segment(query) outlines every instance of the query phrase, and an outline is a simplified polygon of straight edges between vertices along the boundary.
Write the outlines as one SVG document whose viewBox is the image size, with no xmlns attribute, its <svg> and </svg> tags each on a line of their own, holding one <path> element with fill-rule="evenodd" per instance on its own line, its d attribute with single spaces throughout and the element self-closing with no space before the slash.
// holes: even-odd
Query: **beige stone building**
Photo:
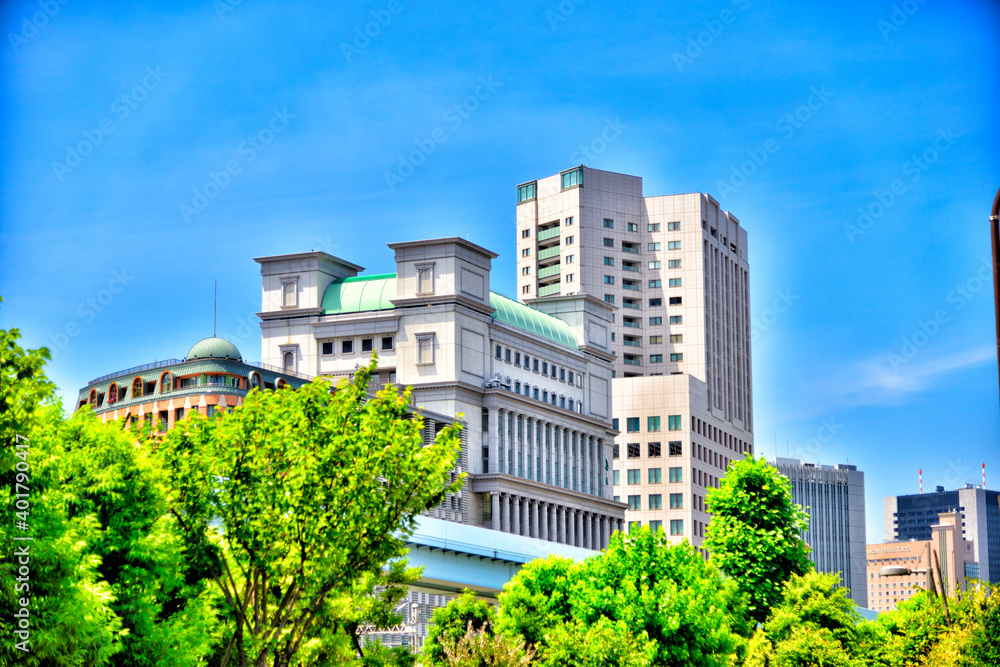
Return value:
<svg viewBox="0 0 1000 667">
<path fill-rule="evenodd" d="M 395 253 L 396 273 L 364 276 L 361 267 L 319 251 L 257 258 L 262 274 L 262 361 L 289 370 L 334 378 L 347 377 L 378 353 L 377 385 L 412 386 L 416 407 L 440 415 L 461 415 L 463 447 L 456 473 L 468 472 L 464 487 L 431 513 L 437 518 L 590 549 L 604 548 L 612 531 L 623 528 L 624 506 L 613 499 L 612 480 L 613 430 L 611 420 L 611 378 L 614 357 L 609 345 L 612 308 L 599 299 L 579 295 L 533 308 L 490 290 L 490 272 L 495 253 L 458 237 L 389 244 Z M 425 425 L 432 433 L 445 422 L 428 418 Z"/>
<path fill-rule="evenodd" d="M 701 545 L 709 518 L 705 506 L 706 490 L 718 486 L 729 462 L 753 451 L 753 437 L 747 233 L 710 195 L 698 193 L 662 196 L 643 196 L 642 178 L 580 167 L 518 186 L 517 222 L 518 298 L 532 307 L 586 293 L 615 307 L 608 346 L 615 352 L 612 411 L 615 425 L 614 495 L 628 504 L 627 520 L 662 528 L 672 537 Z"/>
<path fill-rule="evenodd" d="M 954 511 L 939 514 L 939 522 L 932 527 L 932 536 L 930 540 L 898 541 L 867 545 L 868 608 L 878 612 L 891 611 L 900 602 L 910 599 L 921 589 L 929 590 L 931 568 L 936 566 L 935 555 L 950 596 L 967 589 L 966 573 L 975 562 L 974 543 L 962 538 L 962 524 L 961 515 Z M 935 568 L 934 575 L 936 590 L 940 593 L 942 586 Z"/>
</svg>

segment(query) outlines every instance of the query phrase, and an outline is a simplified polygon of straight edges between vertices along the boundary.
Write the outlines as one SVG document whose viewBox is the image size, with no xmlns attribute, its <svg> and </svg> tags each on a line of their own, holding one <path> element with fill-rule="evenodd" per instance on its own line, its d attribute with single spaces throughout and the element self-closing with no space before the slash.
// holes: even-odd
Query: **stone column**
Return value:
<svg viewBox="0 0 1000 667">
<path fill-rule="evenodd" d="M 511 533 L 520 535 L 520 505 L 521 501 L 519 497 L 515 496 L 512 496 L 512 526 Z"/>
<path fill-rule="evenodd" d="M 539 535 L 540 539 L 548 541 L 549 537 L 549 504 L 542 502 L 540 509 L 540 533 Z"/>
<path fill-rule="evenodd" d="M 583 510 L 577 512 L 577 518 L 576 516 L 577 526 L 577 546 L 585 547 L 584 525 L 584 521 Z"/>
<path fill-rule="evenodd" d="M 557 528 L 556 541 L 559 543 L 565 543 L 565 508 L 561 506 L 556 508 L 556 518 Z"/>
<path fill-rule="evenodd" d="M 567 524 L 567 543 L 572 546 L 576 546 L 577 538 L 577 525 L 576 520 L 577 510 L 571 508 L 568 509 Z"/>
<path fill-rule="evenodd" d="M 500 504 L 500 497 L 498 493 L 491 493 L 491 514 L 492 520 L 491 525 L 492 529 L 496 530 L 501 527 Z"/>
<path fill-rule="evenodd" d="M 609 543 L 609 538 L 608 525 L 609 521 L 607 516 L 602 516 L 600 519 L 600 547 L 603 549 L 607 547 Z"/>
<path fill-rule="evenodd" d="M 592 549 L 599 550 L 602 548 L 600 542 L 600 532 L 599 519 L 597 515 L 591 514 L 591 532 L 592 536 L 591 540 L 592 544 Z"/>
<path fill-rule="evenodd" d="M 541 533 L 539 521 L 539 501 L 532 501 L 532 507 L 531 507 L 533 516 L 532 520 L 534 531 L 533 537 L 541 539 Z"/>
<path fill-rule="evenodd" d="M 500 526 L 502 531 L 509 533 L 511 528 L 510 523 L 510 505 L 511 499 L 509 495 L 505 493 L 501 495 L 501 521 Z"/>
</svg>

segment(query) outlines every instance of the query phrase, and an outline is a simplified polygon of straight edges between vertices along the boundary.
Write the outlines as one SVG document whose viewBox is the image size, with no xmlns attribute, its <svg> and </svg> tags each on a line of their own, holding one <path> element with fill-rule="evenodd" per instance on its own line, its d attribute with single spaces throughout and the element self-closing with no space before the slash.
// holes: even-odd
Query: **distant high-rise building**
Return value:
<svg viewBox="0 0 1000 667">
<path fill-rule="evenodd" d="M 951 595 L 967 589 L 966 579 L 980 577 L 974 554 L 974 543 L 963 538 L 961 532 L 961 514 L 954 512 L 942 512 L 932 524 L 927 539 L 921 540 L 895 541 L 867 545 L 867 580 L 869 584 L 867 608 L 877 612 L 891 611 L 900 603 L 910 598 L 921 589 L 930 590 L 933 581 L 934 589 L 939 593 L 944 589 Z"/>
<path fill-rule="evenodd" d="M 851 598 L 861 607 L 866 607 L 869 601 L 866 572 L 866 537 L 864 475 L 856 466 L 840 464 L 836 466 L 803 463 L 799 460 L 778 457 L 774 466 L 791 481 L 793 501 L 803 507 L 809 516 L 809 527 L 802 535 L 811 548 L 810 558 L 819 572 L 840 573 L 842 586 L 849 589 Z"/>
<path fill-rule="evenodd" d="M 975 558 L 979 565 L 979 579 L 995 583 L 1000 582 L 1000 493 L 969 484 L 964 488 L 946 492 L 940 485 L 935 492 L 885 497 L 884 502 L 885 540 L 927 540 L 931 538 L 932 526 L 936 524 L 938 515 L 943 512 L 957 512 L 961 514 L 963 536 L 974 544 Z"/>
<path fill-rule="evenodd" d="M 522 184 L 517 189 L 518 298 L 528 304 L 548 309 L 579 294 L 591 295 L 618 308 L 608 328 L 595 334 L 616 353 L 612 397 L 615 428 L 614 495 L 628 504 L 627 521 L 663 528 L 669 536 L 701 546 L 709 518 L 705 504 L 706 489 L 718 486 L 729 462 L 753 451 L 747 232 L 711 196 L 699 193 L 645 197 L 641 178 L 579 166 L 555 175 Z"/>
</svg>

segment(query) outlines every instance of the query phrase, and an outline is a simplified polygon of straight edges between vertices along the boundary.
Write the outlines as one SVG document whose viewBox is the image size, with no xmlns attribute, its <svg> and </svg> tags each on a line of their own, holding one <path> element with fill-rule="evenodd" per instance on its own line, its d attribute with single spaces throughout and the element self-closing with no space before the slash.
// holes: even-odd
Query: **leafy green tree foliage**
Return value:
<svg viewBox="0 0 1000 667">
<path fill-rule="evenodd" d="M 972 619 L 970 630 L 964 652 L 971 664 L 985 667 L 989 665 L 1000 665 L 1000 595 L 995 590 L 983 585 L 973 591 L 966 594 L 965 599 L 969 608 L 969 614 Z"/>
<path fill-rule="evenodd" d="M 355 581 L 405 552 L 400 537 L 412 533 L 418 513 L 436 505 L 448 491 L 458 490 L 461 480 L 449 480 L 459 447 L 458 424 L 441 430 L 435 442 L 423 447 L 420 419 L 410 417 L 410 393 L 388 388 L 369 401 L 366 393 L 376 359 L 356 373 L 353 382 L 342 381 L 333 394 L 322 378 L 293 391 L 251 392 L 240 409 L 214 420 L 197 416 L 167 434 L 158 451 L 169 471 L 175 516 L 196 543 L 206 534 L 221 543 L 220 573 L 215 579 L 231 617 L 232 635 L 220 658 L 221 664 L 288 666 L 294 664 L 303 645 L 323 626 L 317 622 L 329 599 L 351 590 Z"/>
<path fill-rule="evenodd" d="M 764 623 L 770 609 L 781 601 L 783 583 L 793 575 L 807 573 L 812 567 L 807 555 L 809 550 L 799 534 L 807 526 L 807 515 L 801 507 L 792 503 L 790 482 L 762 458 L 748 457 L 731 465 L 719 488 L 709 490 L 707 500 L 713 518 L 709 525 L 705 545 L 710 552 L 712 562 L 737 584 L 740 594 L 745 596 L 749 618 Z"/>
<path fill-rule="evenodd" d="M 523 638 L 540 665 L 567 667 L 571 665 L 666 665 L 681 664 L 692 667 L 726 665 L 736 643 L 727 613 L 728 586 L 711 565 L 686 544 L 671 545 L 662 533 L 640 528 L 627 537 L 621 533 L 614 534 L 607 550 L 581 564 L 556 556 L 530 562 L 508 583 L 500 599 L 498 633 Z"/>
<path fill-rule="evenodd" d="M 496 624 L 496 610 L 485 601 L 476 599 L 474 592 L 466 589 L 460 596 L 450 601 L 446 606 L 435 609 L 428 630 L 428 635 L 422 646 L 423 657 L 426 664 L 438 664 L 445 660 L 445 646 L 457 644 L 469 631 L 491 635 Z"/>
<path fill-rule="evenodd" d="M 443 660 L 439 663 L 451 667 L 527 667 L 532 664 L 533 652 L 525 647 L 523 639 L 493 633 L 487 624 L 479 631 L 474 630 L 470 621 L 466 634 L 456 640 L 450 637 L 446 638 L 443 647 Z"/>
<path fill-rule="evenodd" d="M 6 542 L 28 550 L 26 565 L 6 552 L 0 571 L 3 594 L 2 626 L 4 639 L 0 654 L 7 663 L 75 665 L 183 665 L 197 663 L 210 652 L 216 623 L 212 602 L 200 575 L 186 564 L 184 539 L 167 510 L 162 471 L 155 466 L 147 448 L 137 447 L 134 438 L 113 424 L 101 424 L 85 409 L 66 421 L 54 399 L 54 386 L 44 377 L 45 350 L 24 352 L 16 343 L 18 333 L 0 331 L 3 419 L 4 476 L 10 490 L 25 493 L 28 507 L 16 507 L 14 493 L 4 500 L 8 510 L 0 530 Z M 17 649 L 12 606 L 23 601 L 29 601 L 30 654 Z M 29 573 L 21 577 L 22 564 Z"/>
<path fill-rule="evenodd" d="M 858 637 L 856 627 L 861 618 L 853 601 L 847 597 L 846 590 L 837 586 L 838 576 L 813 571 L 801 576 L 794 574 L 784 587 L 782 602 L 774 609 L 765 627 L 768 640 L 774 645 L 773 663 L 780 667 L 806 667 L 814 665 L 828 665 L 832 667 L 851 664 Z"/>
</svg>

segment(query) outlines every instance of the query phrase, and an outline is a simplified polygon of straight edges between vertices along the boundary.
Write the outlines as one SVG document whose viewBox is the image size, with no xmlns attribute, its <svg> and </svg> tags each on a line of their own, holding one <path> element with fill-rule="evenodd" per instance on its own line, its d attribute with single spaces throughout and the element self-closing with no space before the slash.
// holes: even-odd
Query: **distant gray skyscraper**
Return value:
<svg viewBox="0 0 1000 667">
<path fill-rule="evenodd" d="M 864 475 L 856 466 L 839 464 L 835 466 L 802 463 L 799 459 L 778 458 L 775 467 L 791 481 L 793 501 L 803 507 L 809 515 L 809 526 L 802 538 L 813 548 L 810 557 L 819 572 L 840 573 L 842 585 L 850 591 L 850 596 L 860 607 L 867 607 L 868 601 L 866 570 L 866 537 Z"/>
</svg>

